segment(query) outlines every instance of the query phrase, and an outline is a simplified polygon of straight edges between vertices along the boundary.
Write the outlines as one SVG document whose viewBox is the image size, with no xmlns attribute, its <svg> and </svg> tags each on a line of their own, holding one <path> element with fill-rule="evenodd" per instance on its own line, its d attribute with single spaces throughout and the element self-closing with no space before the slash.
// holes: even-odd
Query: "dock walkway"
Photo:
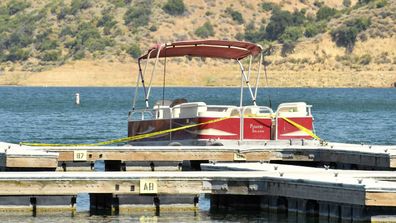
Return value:
<svg viewBox="0 0 396 223">
<path fill-rule="evenodd" d="M 0 209 L 4 210 L 17 207 L 27 209 L 32 208 L 32 199 L 37 208 L 49 206 L 71 208 L 71 200 L 79 193 L 89 193 L 91 198 L 97 198 L 105 195 L 110 197 L 110 205 L 114 205 L 111 200 L 117 197 L 117 208 L 140 205 L 142 198 L 146 201 L 145 205 L 152 206 L 154 197 L 169 201 L 165 203 L 174 205 L 178 203 L 177 199 L 169 200 L 171 196 L 184 196 L 187 200 L 187 206 L 193 207 L 193 201 L 197 194 L 210 194 L 213 207 L 229 207 L 241 205 L 256 205 L 262 208 L 268 207 L 277 208 L 283 203 L 287 203 L 287 208 L 297 211 L 306 212 L 308 207 L 317 208 L 319 215 L 339 215 L 338 217 L 354 219 L 365 219 L 371 214 L 371 210 L 379 208 L 395 213 L 396 207 L 396 182 L 390 182 L 396 179 L 396 174 L 389 171 L 381 171 L 373 173 L 369 171 L 363 171 L 357 175 L 358 171 L 336 170 L 262 163 L 246 164 L 222 164 L 218 163 L 201 165 L 205 171 L 193 172 L 68 172 L 5 172 L 0 175 Z"/>
</svg>

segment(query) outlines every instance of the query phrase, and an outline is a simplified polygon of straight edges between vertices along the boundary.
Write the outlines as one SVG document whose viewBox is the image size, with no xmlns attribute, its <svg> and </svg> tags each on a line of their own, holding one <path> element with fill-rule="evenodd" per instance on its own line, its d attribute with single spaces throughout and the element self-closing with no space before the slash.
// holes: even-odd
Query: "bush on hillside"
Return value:
<svg viewBox="0 0 396 223">
<path fill-rule="evenodd" d="M 331 34 L 332 40 L 336 42 L 337 46 L 345 47 L 348 52 L 352 52 L 355 44 L 357 35 L 361 32 L 367 29 L 371 24 L 371 23 L 370 19 L 366 18 L 359 18 L 351 20 L 350 20 L 340 27 L 337 28 L 331 31 Z"/>
<path fill-rule="evenodd" d="M 252 42 L 258 42 L 263 39 L 264 39 L 265 35 L 265 28 L 263 25 L 260 30 L 256 30 L 255 25 L 253 21 L 250 21 L 245 27 L 245 32 L 243 36 L 245 40 Z M 241 35 L 240 37 L 242 37 Z"/>
<path fill-rule="evenodd" d="M 71 4 L 70 9 L 71 14 L 75 15 L 81 10 L 89 8 L 93 5 L 92 4 L 90 0 L 72 0 Z"/>
<path fill-rule="evenodd" d="M 277 40 L 282 34 L 288 26 L 299 26 L 303 24 L 306 20 L 306 18 L 304 14 L 304 11 L 296 11 L 293 13 L 287 12 L 289 11 L 279 10 L 275 10 L 272 15 L 268 24 L 266 28 L 266 39 L 271 40 Z"/>
<path fill-rule="evenodd" d="M 243 24 L 244 22 L 244 20 L 242 14 L 240 12 L 233 9 L 229 7 L 230 8 L 227 8 L 225 12 L 229 15 L 231 16 L 232 20 L 237 22 L 239 24 Z"/>
<path fill-rule="evenodd" d="M 389 3 L 385 0 L 380 0 L 378 1 L 377 1 L 375 5 L 376 5 L 376 8 L 383 8 L 384 7 Z"/>
<path fill-rule="evenodd" d="M 73 27 L 69 26 L 65 26 L 62 30 L 61 29 L 60 36 L 64 36 L 63 37 L 67 35 L 71 36 L 75 36 L 76 35 L 76 31 Z"/>
<path fill-rule="evenodd" d="M 99 51 L 103 51 L 104 50 L 106 46 L 110 46 L 113 45 L 113 41 L 102 37 L 97 28 L 90 23 L 86 22 L 87 23 L 82 23 L 78 28 L 79 31 L 76 36 L 75 39 L 70 41 L 66 43 L 65 44 L 66 47 L 73 50 L 74 53 L 83 49 L 87 49 L 91 52 Z"/>
<path fill-rule="evenodd" d="M 337 46 L 345 47 L 348 52 L 352 52 L 353 50 L 356 39 L 358 33 L 356 29 L 351 27 L 343 26 L 339 27 L 339 28 L 332 30 L 331 34 L 332 40 L 336 42 Z"/>
<path fill-rule="evenodd" d="M 44 61 L 59 61 L 61 58 L 61 51 L 59 50 L 50 50 L 43 52 L 43 54 L 41 55 L 41 59 Z"/>
<path fill-rule="evenodd" d="M 123 17 L 125 25 L 130 25 L 134 27 L 146 26 L 148 25 L 151 13 L 151 1 L 145 1 L 137 3 L 135 6 L 129 8 L 126 12 Z"/>
<path fill-rule="evenodd" d="M 370 54 L 366 54 L 362 55 L 359 59 L 359 64 L 364 65 L 368 65 L 372 60 L 372 58 Z"/>
<path fill-rule="evenodd" d="M 114 16 L 113 16 L 109 14 L 104 14 L 99 20 L 97 23 L 97 26 L 100 27 L 113 27 L 116 23 L 115 19 L 114 21 Z"/>
<path fill-rule="evenodd" d="M 313 5 L 319 8 L 323 6 L 324 4 L 324 2 L 319 0 L 315 0 L 313 4 L 315 4 Z"/>
<path fill-rule="evenodd" d="M 131 0 L 110 0 L 111 3 L 118 8 L 124 7 L 131 3 L 133 1 Z"/>
<path fill-rule="evenodd" d="M 30 3 L 26 2 L 27 1 L 15 0 L 11 0 L 7 5 L 7 7 L 9 15 L 13 15 L 21 11 L 22 11 L 27 8 L 30 7 Z"/>
<path fill-rule="evenodd" d="M 351 0 L 343 0 L 343 3 L 344 7 L 349 8 L 351 5 Z"/>
<path fill-rule="evenodd" d="M 56 15 L 57 19 L 60 20 L 64 19 L 69 13 L 70 15 L 70 9 L 63 1 L 59 1 L 59 2 L 54 1 L 52 5 L 51 4 L 50 12 L 54 15 Z"/>
<path fill-rule="evenodd" d="M 183 0 L 167 0 L 167 1 L 163 7 L 163 10 L 167 13 L 171 15 L 181 15 L 185 12 L 186 8 L 184 3 Z"/>
<path fill-rule="evenodd" d="M 317 11 L 316 18 L 317 21 L 326 20 L 327 20 L 333 17 L 337 12 L 337 10 L 336 9 L 325 6 L 322 7 Z"/>
<path fill-rule="evenodd" d="M 25 49 L 16 47 L 12 47 L 9 51 L 8 55 L 6 60 L 9 61 L 15 62 L 18 61 L 23 61 L 27 60 L 30 56 L 30 51 Z"/>
<path fill-rule="evenodd" d="M 322 22 L 318 22 L 314 23 L 315 22 L 309 22 L 311 23 L 307 23 L 305 26 L 304 36 L 309 38 L 312 37 L 313 37 L 321 33 L 324 33 L 326 30 L 326 23 Z"/>
<path fill-rule="evenodd" d="M 265 2 L 261 4 L 261 6 L 264 11 L 269 11 L 278 10 L 281 8 L 278 5 L 270 2 Z"/>
<path fill-rule="evenodd" d="M 105 35 L 109 35 L 111 32 L 111 30 L 117 23 L 112 15 L 108 14 L 104 14 L 99 20 L 97 23 L 98 28 L 99 27 L 103 27 L 103 31 Z"/>
<path fill-rule="evenodd" d="M 59 46 L 59 42 L 57 40 L 53 40 L 48 38 L 46 38 L 36 43 L 36 49 L 40 51 L 52 50 L 58 48 Z"/>
<path fill-rule="evenodd" d="M 14 31 L 8 38 L 8 39 L 5 44 L 7 48 L 13 47 L 17 47 L 22 48 L 26 47 L 33 42 L 31 36 L 32 38 L 33 33 L 28 30 L 16 30 L 18 31 Z"/>
<path fill-rule="evenodd" d="M 195 30 L 195 34 L 199 37 L 204 38 L 206 38 L 210 36 L 214 36 L 214 30 L 212 24 L 208 21 L 206 22 L 200 27 Z"/>
<path fill-rule="evenodd" d="M 298 39 L 303 36 L 303 32 L 301 27 L 293 26 L 288 26 L 280 37 L 280 42 L 283 44 L 281 52 L 282 56 L 286 56 L 288 54 L 293 52 L 295 45 Z"/>
<path fill-rule="evenodd" d="M 140 48 L 138 44 L 133 44 L 128 48 L 127 52 L 130 56 L 136 59 L 140 57 L 142 53 Z"/>
<path fill-rule="evenodd" d="M 73 55 L 73 59 L 75 60 L 79 60 L 84 58 L 85 56 L 85 50 L 83 49 L 79 49 L 81 50 L 77 50 Z"/>
</svg>

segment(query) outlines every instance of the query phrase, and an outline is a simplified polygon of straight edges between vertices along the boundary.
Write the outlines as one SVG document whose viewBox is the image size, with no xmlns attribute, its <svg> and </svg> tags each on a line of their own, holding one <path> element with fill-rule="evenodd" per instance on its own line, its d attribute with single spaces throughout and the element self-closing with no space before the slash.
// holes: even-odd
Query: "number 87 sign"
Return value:
<svg viewBox="0 0 396 223">
<path fill-rule="evenodd" d="M 86 161 L 87 159 L 87 151 L 74 151 L 74 159 L 72 160 L 77 161 Z"/>
</svg>

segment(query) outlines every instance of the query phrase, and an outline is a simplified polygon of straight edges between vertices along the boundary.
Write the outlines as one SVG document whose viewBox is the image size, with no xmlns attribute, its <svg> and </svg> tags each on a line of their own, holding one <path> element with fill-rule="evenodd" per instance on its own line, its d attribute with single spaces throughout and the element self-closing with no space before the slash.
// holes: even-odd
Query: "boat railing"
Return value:
<svg viewBox="0 0 396 223">
<path fill-rule="evenodd" d="M 273 112 L 271 108 L 264 106 L 246 106 L 242 107 L 222 105 L 207 105 L 201 102 L 196 103 L 192 103 L 177 105 L 173 107 L 157 105 L 152 109 L 143 109 L 131 111 L 129 115 L 129 120 L 133 121 L 146 120 L 161 119 L 182 118 L 205 117 L 262 117 L 272 117 Z"/>
<path fill-rule="evenodd" d="M 143 109 L 139 110 L 135 110 L 130 112 L 129 115 L 128 120 L 131 121 L 151 120 L 155 118 L 155 111 L 152 109 Z"/>
</svg>

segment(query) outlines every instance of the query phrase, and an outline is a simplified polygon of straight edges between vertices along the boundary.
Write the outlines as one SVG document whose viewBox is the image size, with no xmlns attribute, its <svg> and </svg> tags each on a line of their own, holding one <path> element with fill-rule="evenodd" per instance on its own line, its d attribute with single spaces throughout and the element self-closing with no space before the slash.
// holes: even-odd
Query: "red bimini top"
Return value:
<svg viewBox="0 0 396 223">
<path fill-rule="evenodd" d="M 159 56 L 160 58 L 167 57 L 179 57 L 183 56 L 202 57 L 216 58 L 227 59 L 234 59 L 239 60 L 251 55 L 255 56 L 262 52 L 262 46 L 253 43 L 238 41 L 214 40 L 193 40 L 191 41 L 183 41 L 163 44 L 159 44 L 152 48 L 148 50 L 148 52 L 140 57 L 139 60 L 144 59 L 157 57 L 158 50 L 160 50 Z"/>
</svg>

